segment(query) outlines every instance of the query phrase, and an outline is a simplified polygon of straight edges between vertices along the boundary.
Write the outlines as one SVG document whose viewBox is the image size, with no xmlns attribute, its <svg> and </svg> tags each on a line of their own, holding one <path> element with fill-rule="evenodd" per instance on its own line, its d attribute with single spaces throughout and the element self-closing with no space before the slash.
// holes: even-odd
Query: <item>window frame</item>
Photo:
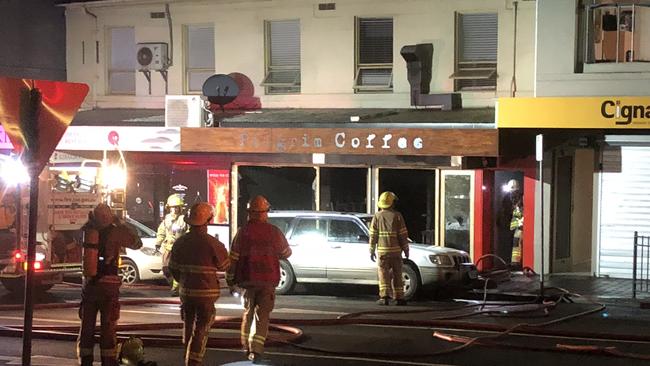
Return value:
<svg viewBox="0 0 650 366">
<path fill-rule="evenodd" d="M 260 85 L 265 88 L 265 94 L 270 95 L 301 94 L 301 68 L 302 64 L 301 55 L 302 50 L 301 39 L 301 27 L 300 19 L 286 19 L 284 20 L 264 20 L 265 59 L 265 72 L 264 77 Z M 272 36 L 271 27 L 274 22 L 293 22 L 297 22 L 298 28 L 298 41 L 299 57 L 297 66 L 283 65 L 275 66 L 271 64 L 272 56 Z M 295 73 L 293 82 L 273 82 L 269 81 L 274 73 L 285 73 L 290 72 Z"/>
<path fill-rule="evenodd" d="M 394 17 L 355 17 L 355 70 L 353 84 L 354 93 L 393 92 L 394 47 Z M 364 20 L 390 20 L 392 29 L 391 36 L 391 44 L 393 61 L 389 63 L 361 63 L 361 49 L 360 26 Z M 390 74 L 386 84 L 380 85 L 365 85 L 361 84 L 361 78 L 364 71 L 368 70 L 389 70 Z"/>
<path fill-rule="evenodd" d="M 498 74 L 497 75 L 498 61 L 498 25 L 499 17 L 497 11 L 478 11 L 476 12 L 456 12 L 454 28 L 455 29 L 454 42 L 454 72 L 448 77 L 453 80 L 455 92 L 476 92 L 487 91 L 491 92 L 497 90 Z M 462 17 L 466 15 L 474 15 L 477 14 L 488 14 L 496 16 L 496 39 L 495 60 L 462 60 L 461 48 L 465 41 L 461 31 L 462 23 Z M 484 81 L 490 81 L 489 85 L 484 85 L 464 86 L 463 82 L 469 80 L 481 83 Z"/>
<path fill-rule="evenodd" d="M 113 95 L 118 96 L 125 95 L 127 96 L 136 95 L 137 85 L 137 62 L 135 58 L 137 50 L 137 43 L 135 35 L 135 26 L 110 26 L 106 28 L 106 35 L 108 48 L 106 54 L 106 93 L 109 95 Z M 132 69 L 113 68 L 113 57 L 114 53 L 113 31 L 119 29 L 131 29 L 133 32 L 134 49 L 132 55 L 134 64 Z M 122 74 L 131 75 L 133 80 L 133 90 L 125 92 L 119 91 L 113 91 L 112 86 L 112 77 L 117 74 Z"/>
<path fill-rule="evenodd" d="M 646 60 L 635 60 L 635 38 L 637 30 L 636 8 L 641 7 L 650 10 L 650 1 L 639 3 L 618 3 L 614 0 L 610 3 L 596 3 L 593 1 L 586 2 L 581 4 L 584 8 L 582 12 L 578 13 L 578 19 L 584 19 L 583 29 L 579 30 L 579 46 L 584 54 L 581 61 L 588 68 L 597 68 L 601 65 L 650 65 L 650 59 Z M 610 61 L 606 60 L 596 61 L 596 30 L 595 26 L 596 22 L 596 10 L 609 8 L 614 9 L 614 14 L 616 18 L 616 38 L 615 59 Z M 630 61 L 625 60 L 625 53 L 621 61 L 619 58 L 621 45 L 621 32 L 626 31 L 621 29 L 621 14 L 623 9 L 627 11 L 631 12 L 631 22 Z M 603 32 L 602 17 L 600 21 L 600 31 Z M 625 45 L 623 45 L 623 51 L 625 52 Z M 641 42 L 641 45 L 648 44 Z"/>
<path fill-rule="evenodd" d="M 184 52 L 183 59 L 184 64 L 183 66 L 184 70 L 183 75 L 184 78 L 183 83 L 183 89 L 186 94 L 202 94 L 202 89 L 198 90 L 191 90 L 190 85 L 190 75 L 193 73 L 208 73 L 215 74 L 216 70 L 216 56 L 215 41 L 216 37 L 214 24 L 206 23 L 199 23 L 195 24 L 185 24 L 183 27 Z M 213 33 L 212 36 L 212 50 L 214 61 L 213 68 L 201 67 L 194 68 L 189 66 L 190 64 L 190 27 L 203 28 L 211 28 Z"/>
</svg>

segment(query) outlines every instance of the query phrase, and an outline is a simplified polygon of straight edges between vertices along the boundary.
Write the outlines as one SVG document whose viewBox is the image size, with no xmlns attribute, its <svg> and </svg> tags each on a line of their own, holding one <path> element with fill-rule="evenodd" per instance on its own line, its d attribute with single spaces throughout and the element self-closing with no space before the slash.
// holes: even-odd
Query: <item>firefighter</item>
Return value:
<svg viewBox="0 0 650 366">
<path fill-rule="evenodd" d="M 184 322 L 183 343 L 185 347 L 185 365 L 202 365 L 207 339 L 216 314 L 215 303 L 220 295 L 220 286 L 217 271 L 226 271 L 229 265 L 228 254 L 225 245 L 207 233 L 207 226 L 213 217 L 213 207 L 206 202 L 195 203 L 190 209 L 189 216 L 184 219 L 190 227 L 189 231 L 178 239 L 172 248 L 169 268 L 173 277 L 179 284 L 179 290 L 181 302 L 181 317 Z"/>
<path fill-rule="evenodd" d="M 171 275 L 168 269 L 171 252 L 175 241 L 186 232 L 188 228 L 182 213 L 182 209 L 184 205 L 184 198 L 179 194 L 173 194 L 168 197 L 166 206 L 170 211 L 164 218 L 157 229 L 156 244 L 157 251 L 162 247 L 162 270 L 164 275 L 171 286 L 171 296 L 178 296 L 178 284 Z"/>
<path fill-rule="evenodd" d="M 257 363 L 261 361 L 265 342 L 268 332 L 270 314 L 274 307 L 275 295 L 275 287 L 279 284 L 280 274 L 279 260 L 288 258 L 292 252 L 283 233 L 275 226 L 267 222 L 270 205 L 266 198 L 262 196 L 256 196 L 250 200 L 247 207 L 248 213 L 248 222 L 240 228 L 233 240 L 230 253 L 231 266 L 226 275 L 226 279 L 232 293 L 236 287 L 242 288 L 245 308 L 242 318 L 240 338 L 242 345 L 250 361 Z M 254 331 L 250 331 L 255 320 Z"/>
<path fill-rule="evenodd" d="M 521 251 L 523 239 L 523 226 L 524 222 L 523 211 L 523 204 L 521 191 L 519 182 L 513 179 L 508 182 L 510 189 L 510 195 L 512 203 L 512 210 L 511 219 L 509 224 L 509 228 L 512 233 L 513 240 L 512 241 L 512 247 L 511 262 L 513 266 L 518 267 L 521 262 Z"/>
<path fill-rule="evenodd" d="M 387 191 L 380 195 L 378 203 L 380 210 L 373 217 L 371 222 L 369 244 L 370 242 L 370 259 L 375 263 L 378 254 L 379 299 L 376 304 L 389 305 L 390 293 L 398 306 L 402 306 L 408 303 L 402 298 L 404 294 L 402 272 L 402 257 L 400 253 L 404 252 L 405 257 L 409 258 L 408 232 L 402 215 L 393 208 L 397 197 L 393 192 Z"/>
<path fill-rule="evenodd" d="M 106 366 L 117 366 L 116 335 L 116 328 L 120 313 L 119 294 L 121 279 L 118 273 L 118 264 L 122 247 L 137 249 L 142 248 L 142 242 L 138 236 L 114 216 L 109 206 L 103 203 L 98 205 L 89 214 L 89 220 L 83 227 L 84 236 L 82 265 L 83 273 L 82 299 L 79 313 L 81 324 L 77 345 L 77 351 L 81 366 L 91 366 L 93 362 L 94 335 L 97 313 L 100 312 L 101 328 L 100 342 L 101 356 L 101 365 Z"/>
</svg>

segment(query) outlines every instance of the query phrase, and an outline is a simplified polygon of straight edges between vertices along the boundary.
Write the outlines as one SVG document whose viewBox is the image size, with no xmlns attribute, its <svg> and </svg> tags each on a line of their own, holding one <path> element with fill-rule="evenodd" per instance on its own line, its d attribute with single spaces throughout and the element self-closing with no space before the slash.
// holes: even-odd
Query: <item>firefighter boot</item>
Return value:
<svg viewBox="0 0 650 366">
<path fill-rule="evenodd" d="M 389 297 L 381 297 L 376 303 L 379 305 L 385 306 L 389 305 Z"/>
</svg>

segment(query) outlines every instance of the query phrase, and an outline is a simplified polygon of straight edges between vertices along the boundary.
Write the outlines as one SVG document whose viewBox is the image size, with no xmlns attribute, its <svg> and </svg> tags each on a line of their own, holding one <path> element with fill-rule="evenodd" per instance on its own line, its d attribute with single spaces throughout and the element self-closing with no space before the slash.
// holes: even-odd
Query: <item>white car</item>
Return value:
<svg viewBox="0 0 650 366">
<path fill-rule="evenodd" d="M 271 211 L 269 215 L 269 222 L 280 228 L 287 238 L 293 253 L 289 259 L 280 261 L 281 280 L 275 292 L 282 294 L 291 292 L 296 282 L 315 283 L 378 284 L 377 264 L 370 259 L 368 229 L 373 215 L 361 213 L 350 213 L 311 211 Z M 413 298 L 422 287 L 429 285 L 437 286 L 467 283 L 478 276 L 476 268 L 466 252 L 446 247 L 410 243 L 410 257 L 403 260 L 404 295 L 406 299 Z"/>
<path fill-rule="evenodd" d="M 162 254 L 155 250 L 156 232 L 145 225 L 126 216 L 126 223 L 137 232 L 143 242 L 143 247 L 138 250 L 126 249 L 126 254 L 121 256 L 121 262 L 120 273 L 123 284 L 133 284 L 142 280 L 156 280 L 165 278 L 162 272 Z"/>
</svg>

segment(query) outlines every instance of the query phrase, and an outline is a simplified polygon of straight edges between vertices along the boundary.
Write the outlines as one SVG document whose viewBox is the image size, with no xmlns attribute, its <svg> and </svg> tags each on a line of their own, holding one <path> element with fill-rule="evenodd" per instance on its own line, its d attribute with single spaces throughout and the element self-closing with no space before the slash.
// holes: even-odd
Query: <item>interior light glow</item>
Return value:
<svg viewBox="0 0 650 366">
<path fill-rule="evenodd" d="M 29 183 L 29 176 L 28 172 L 26 168 L 19 159 L 5 155 L 0 154 L 0 179 L 2 179 L 7 186 L 14 187 L 20 184 Z"/>
<path fill-rule="evenodd" d="M 127 175 L 127 171 L 118 165 L 108 165 L 104 172 L 104 184 L 110 189 L 126 189 Z"/>
</svg>

